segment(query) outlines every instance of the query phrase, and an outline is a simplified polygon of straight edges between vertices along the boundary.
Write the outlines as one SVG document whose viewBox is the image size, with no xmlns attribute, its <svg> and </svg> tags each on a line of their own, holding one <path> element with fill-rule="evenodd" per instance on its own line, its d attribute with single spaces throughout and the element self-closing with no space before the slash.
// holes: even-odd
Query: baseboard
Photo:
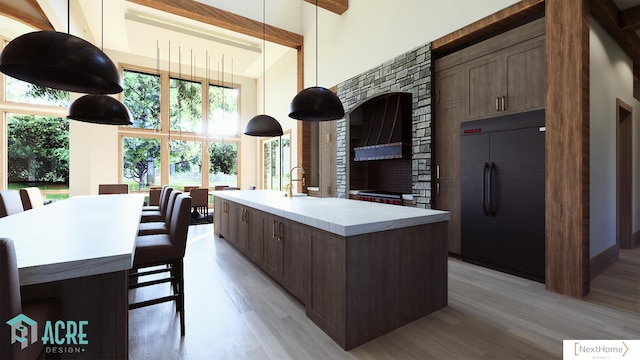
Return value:
<svg viewBox="0 0 640 360">
<path fill-rule="evenodd" d="M 590 280 L 594 279 L 596 276 L 600 274 L 609 267 L 618 261 L 619 257 L 619 247 L 616 243 L 614 245 L 600 253 L 590 259 Z"/>
</svg>

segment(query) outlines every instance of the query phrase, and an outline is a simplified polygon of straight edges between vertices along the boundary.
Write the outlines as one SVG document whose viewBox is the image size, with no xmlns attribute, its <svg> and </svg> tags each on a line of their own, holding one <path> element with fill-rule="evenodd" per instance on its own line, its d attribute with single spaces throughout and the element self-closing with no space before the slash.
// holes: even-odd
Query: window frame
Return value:
<svg viewBox="0 0 640 360">
<path fill-rule="evenodd" d="M 118 179 L 124 179 L 123 148 L 124 137 L 140 137 L 160 139 L 161 143 L 160 159 L 161 163 L 161 185 L 170 184 L 170 165 L 169 140 L 180 140 L 201 142 L 202 158 L 201 174 L 201 184 L 195 184 L 209 189 L 209 173 L 210 169 L 209 142 L 233 142 L 237 144 L 238 152 L 238 171 L 237 176 L 238 186 L 241 182 L 241 154 L 242 150 L 240 132 L 236 136 L 220 138 L 208 135 L 206 131 L 209 127 L 209 85 L 238 89 L 238 106 L 237 126 L 240 130 L 242 86 L 238 83 L 223 82 L 212 79 L 206 79 L 201 77 L 182 75 L 167 71 L 154 69 L 128 64 L 120 63 L 119 68 L 123 76 L 125 71 L 132 71 L 160 76 L 160 120 L 160 130 L 136 128 L 125 126 L 118 126 L 118 157 Z M 179 79 L 201 83 L 202 105 L 202 124 L 200 132 L 190 132 L 170 130 L 170 79 Z M 146 192 L 146 190 L 131 189 L 130 192 Z M 124 94 L 119 94 L 121 102 Z"/>
</svg>

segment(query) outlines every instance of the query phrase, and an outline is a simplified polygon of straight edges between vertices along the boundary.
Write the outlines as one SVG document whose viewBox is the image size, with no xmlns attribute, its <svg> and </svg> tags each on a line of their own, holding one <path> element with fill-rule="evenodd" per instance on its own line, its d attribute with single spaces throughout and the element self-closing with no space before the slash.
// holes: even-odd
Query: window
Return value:
<svg viewBox="0 0 640 360">
<path fill-rule="evenodd" d="M 131 186 L 132 191 L 147 190 L 152 186 L 168 184 L 179 190 L 186 185 L 196 185 L 208 187 L 218 184 L 238 186 L 239 126 L 238 100 L 240 92 L 239 88 L 206 83 L 203 79 L 183 79 L 169 76 L 168 72 L 147 71 L 139 69 L 124 69 L 124 102 L 132 114 L 134 125 L 120 128 L 122 156 L 122 179 Z M 161 103 L 162 98 L 168 99 L 167 103 Z"/>
<path fill-rule="evenodd" d="M 8 174 L 8 189 L 15 189 L 34 186 L 39 187 L 47 199 L 68 198 L 69 180 L 69 123 L 67 119 L 61 118 L 23 114 L 8 113 L 6 116 L 7 120 L 7 152 Z"/>
<path fill-rule="evenodd" d="M 286 132 L 282 137 L 275 137 L 262 141 L 263 167 L 263 189 L 281 190 L 284 189 L 285 185 L 289 183 L 289 170 L 291 167 L 291 154 L 290 133 Z"/>
<path fill-rule="evenodd" d="M 161 99 L 160 76 L 134 71 L 125 70 L 123 74 L 123 80 L 124 88 L 123 95 L 124 103 L 131 113 L 133 123 L 131 127 L 143 129 L 161 130 L 161 124 L 160 111 Z"/>
<path fill-rule="evenodd" d="M 210 186 L 219 185 L 227 185 L 231 187 L 238 187 L 238 160 L 238 143 L 218 142 L 209 144 L 209 156 L 210 160 L 209 173 L 209 182 Z"/>
<path fill-rule="evenodd" d="M 201 83 L 191 81 L 176 79 L 172 78 L 170 82 L 170 127 L 171 131 L 202 132 L 202 104 L 203 104 Z"/>
<path fill-rule="evenodd" d="M 124 171 L 123 172 L 124 182 L 128 184 L 130 189 L 147 190 L 152 186 L 157 186 L 161 184 L 161 173 L 160 150 L 161 143 L 159 139 L 131 137 L 124 137 L 122 142 L 123 146 L 122 150 L 123 156 Z"/>
<path fill-rule="evenodd" d="M 69 122 L 65 116 L 70 97 L 68 92 L 34 85 L 2 74 L 0 80 L 4 92 L 0 100 L 0 140 L 3 144 L 6 140 L 6 152 L 0 153 L 0 166 L 7 168 L 6 178 L 0 179 L 0 190 L 5 189 L 16 190 L 23 187 L 38 187 L 47 200 L 69 198 Z M 8 42 L 0 40 L 0 45 Z"/>
</svg>

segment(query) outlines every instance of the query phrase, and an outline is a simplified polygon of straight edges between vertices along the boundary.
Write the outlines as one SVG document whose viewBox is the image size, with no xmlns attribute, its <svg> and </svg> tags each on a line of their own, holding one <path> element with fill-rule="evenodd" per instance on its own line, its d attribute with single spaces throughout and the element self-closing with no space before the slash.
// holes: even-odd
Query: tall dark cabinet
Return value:
<svg viewBox="0 0 640 360">
<path fill-rule="evenodd" d="M 545 167 L 544 110 L 528 112 L 463 123 L 461 127 L 461 245 L 461 254 L 464 260 L 494 268 L 539 281 L 544 281 L 545 247 Z"/>
</svg>

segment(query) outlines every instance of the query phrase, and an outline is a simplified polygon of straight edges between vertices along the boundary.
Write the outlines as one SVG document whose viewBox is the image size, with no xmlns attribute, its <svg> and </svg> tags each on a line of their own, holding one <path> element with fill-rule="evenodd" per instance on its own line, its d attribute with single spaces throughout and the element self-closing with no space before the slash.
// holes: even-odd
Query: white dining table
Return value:
<svg viewBox="0 0 640 360">
<path fill-rule="evenodd" d="M 62 320 L 88 321 L 87 332 L 89 343 L 82 348 L 81 358 L 128 358 L 128 290 L 127 283 L 128 271 L 132 266 L 135 250 L 135 243 L 144 197 L 141 193 L 121 195 L 79 196 L 9 216 L 0 219 L 0 236 L 14 240 L 23 300 L 51 296 L 59 298 L 62 304 Z M 63 358 L 75 358 L 79 354 L 62 354 Z"/>
</svg>

